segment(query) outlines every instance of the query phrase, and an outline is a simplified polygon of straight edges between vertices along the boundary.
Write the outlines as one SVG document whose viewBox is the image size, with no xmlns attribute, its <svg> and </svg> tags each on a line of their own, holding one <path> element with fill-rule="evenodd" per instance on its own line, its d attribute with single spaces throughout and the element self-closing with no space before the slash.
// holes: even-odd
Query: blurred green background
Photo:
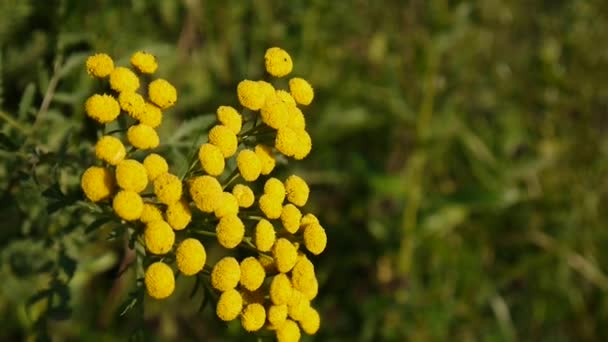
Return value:
<svg viewBox="0 0 608 342">
<path fill-rule="evenodd" d="M 160 304 L 147 303 L 143 323 L 133 311 L 120 318 L 119 302 L 126 298 L 134 279 L 115 280 L 123 245 L 100 238 L 90 241 L 78 230 L 91 220 L 62 205 L 77 193 L 79 172 L 90 162 L 96 126 L 84 117 L 83 103 L 96 87 L 84 70 L 83 61 L 91 52 L 107 52 L 124 65 L 132 52 L 142 49 L 156 54 L 160 64 L 159 75 L 173 82 L 179 91 L 179 102 L 165 117 L 160 136 L 180 166 L 178 149 L 189 148 L 195 132 L 220 104 L 236 104 L 235 85 L 243 78 L 257 79 L 263 75 L 263 52 L 276 45 L 292 53 L 295 75 L 307 78 L 316 89 L 315 101 L 305 112 L 313 140 L 313 152 L 306 160 L 280 166 L 280 174 L 298 173 L 310 182 L 312 191 L 308 208 L 319 216 L 330 237 L 327 251 L 315 260 L 321 286 L 315 303 L 324 317 L 317 341 L 508 341 L 513 340 L 608 341 L 608 139 L 608 2 L 603 0 L 481 1 L 418 0 L 356 1 L 220 1 L 186 0 L 154 1 L 0 0 L 0 161 L 0 318 L 0 339 L 12 341 L 44 336 L 43 329 L 55 340 L 127 340 L 136 324 L 143 324 L 150 340 L 256 340 L 241 333 L 238 324 L 226 325 L 188 305 L 188 289 Z M 49 319 L 35 324 L 36 300 L 30 298 L 50 282 L 66 305 L 57 308 Z M 68 276 L 68 287 L 59 283 Z"/>
</svg>

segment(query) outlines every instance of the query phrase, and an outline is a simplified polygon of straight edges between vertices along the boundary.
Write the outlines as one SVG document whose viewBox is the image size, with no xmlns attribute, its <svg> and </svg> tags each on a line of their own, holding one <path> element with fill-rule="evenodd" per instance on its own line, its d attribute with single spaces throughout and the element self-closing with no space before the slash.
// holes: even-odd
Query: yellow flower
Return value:
<svg viewBox="0 0 608 342">
<path fill-rule="evenodd" d="M 268 73 L 273 76 L 277 77 L 281 77 L 285 76 L 291 72 L 293 67 L 293 63 L 291 58 L 289 54 L 284 50 L 280 48 L 276 47 L 272 47 L 267 50 L 264 57 L 265 59 L 265 66 Z"/>
<path fill-rule="evenodd" d="M 288 204 L 283 207 L 281 215 L 281 221 L 285 230 L 294 235 L 298 230 L 300 226 L 301 214 L 300 210 L 292 204 Z"/>
<path fill-rule="evenodd" d="M 297 250 L 291 242 L 285 238 L 279 238 L 275 243 L 272 249 L 273 258 L 275 259 L 275 263 L 279 272 L 284 273 L 289 272 L 293 268 L 296 263 L 297 259 Z"/>
<path fill-rule="evenodd" d="M 272 196 L 276 198 L 278 202 L 282 204 L 286 196 L 286 192 L 285 187 L 281 181 L 276 178 L 272 177 L 267 180 L 264 186 L 264 193 Z"/>
<path fill-rule="evenodd" d="M 268 219 L 277 219 L 280 217 L 282 210 L 282 204 L 277 197 L 268 194 L 263 194 L 258 201 L 259 206 L 261 210 Z"/>
<path fill-rule="evenodd" d="M 254 242 L 258 250 L 262 252 L 266 252 L 270 251 L 275 242 L 276 234 L 274 229 L 272 225 L 268 220 L 262 219 L 257 224 L 255 229 Z"/>
<path fill-rule="evenodd" d="M 156 221 L 163 220 L 163 217 L 161 212 L 159 208 L 152 204 L 148 203 L 144 203 L 144 204 L 140 220 L 143 223 L 150 223 Z"/>
<path fill-rule="evenodd" d="M 270 287 L 270 298 L 274 305 L 278 305 L 283 304 L 287 304 L 292 294 L 293 289 L 290 281 L 286 274 L 282 273 L 279 273 L 272 279 Z"/>
<path fill-rule="evenodd" d="M 238 143 L 237 138 L 233 131 L 227 127 L 223 125 L 215 125 L 209 132 L 208 138 L 210 143 L 218 147 L 221 151 L 224 157 L 224 158 L 228 158 L 236 152 Z"/>
<path fill-rule="evenodd" d="M 312 101 L 314 97 L 314 91 L 310 84 L 305 80 L 301 78 L 292 78 L 289 82 L 289 86 L 291 94 L 297 103 L 303 105 L 309 105 Z"/>
<path fill-rule="evenodd" d="M 264 94 L 258 83 L 254 81 L 248 80 L 244 80 L 238 83 L 237 89 L 237 93 L 239 101 L 242 106 L 254 111 L 259 110 L 264 104 L 265 99 Z"/>
<path fill-rule="evenodd" d="M 146 170 L 149 180 L 153 181 L 162 174 L 167 173 L 169 169 L 167 161 L 160 155 L 155 153 L 151 153 L 144 159 L 143 164 Z"/>
<path fill-rule="evenodd" d="M 237 200 L 239 206 L 245 208 L 249 208 L 255 202 L 255 197 L 253 192 L 250 187 L 242 184 L 238 184 L 233 187 L 232 193 Z"/>
<path fill-rule="evenodd" d="M 167 172 L 160 175 L 154 180 L 154 192 L 158 199 L 161 203 L 169 205 L 179 201 L 182 195 L 182 183 L 178 177 L 172 174 Z"/>
<path fill-rule="evenodd" d="M 297 145 L 296 143 L 293 157 L 297 160 L 301 160 L 307 156 L 310 152 L 312 148 L 312 143 L 310 135 L 304 130 L 297 130 L 296 133 Z"/>
<path fill-rule="evenodd" d="M 268 310 L 268 321 L 273 329 L 276 329 L 282 326 L 285 322 L 287 318 L 288 312 L 288 308 L 286 304 L 279 305 L 271 305 Z"/>
<path fill-rule="evenodd" d="M 270 174 L 274 168 L 276 163 L 274 155 L 271 147 L 264 145 L 259 144 L 255 146 L 254 151 L 260 160 L 261 164 L 261 174 L 266 175 Z"/>
<path fill-rule="evenodd" d="M 147 250 L 153 254 L 164 255 L 170 251 L 175 241 L 175 234 L 170 225 L 164 221 L 160 220 L 148 223 L 144 231 L 144 242 Z"/>
<path fill-rule="evenodd" d="M 163 299 L 169 296 L 173 293 L 175 286 L 175 281 L 173 272 L 167 264 L 160 262 L 155 262 L 146 268 L 144 282 L 148 293 L 152 298 L 159 299 Z"/>
<path fill-rule="evenodd" d="M 174 105 L 177 100 L 177 91 L 175 87 L 167 81 L 163 79 L 156 79 L 149 84 L 148 89 L 148 95 L 151 101 L 155 104 L 162 109 L 167 109 Z"/>
<path fill-rule="evenodd" d="M 158 66 L 155 56 L 149 53 L 142 51 L 138 51 L 131 56 L 130 61 L 133 66 L 141 72 L 145 74 L 151 74 L 155 72 Z"/>
<path fill-rule="evenodd" d="M 320 324 L 320 317 L 319 313 L 315 309 L 309 306 L 304 309 L 302 314 L 302 318 L 299 322 L 302 329 L 306 334 L 310 335 L 314 335 L 319 330 Z"/>
<path fill-rule="evenodd" d="M 210 175 L 215 176 L 219 176 L 224 171 L 225 163 L 224 157 L 221 150 L 217 146 L 207 143 L 202 144 L 199 150 L 198 155 L 199 160 L 204 171 Z"/>
<path fill-rule="evenodd" d="M 230 106 L 219 106 L 216 112 L 217 116 L 219 122 L 227 127 L 232 130 L 235 134 L 239 133 L 242 127 L 242 116 L 238 113 L 236 109 Z"/>
<path fill-rule="evenodd" d="M 296 106 L 296 102 L 290 93 L 284 90 L 276 90 L 276 94 L 284 103 L 288 105 L 288 107 Z"/>
<path fill-rule="evenodd" d="M 217 218 L 221 218 L 225 216 L 236 216 L 239 211 L 239 207 L 237 198 L 232 194 L 228 192 L 223 192 L 220 197 L 218 203 L 215 208 L 214 213 Z"/>
<path fill-rule="evenodd" d="M 115 184 L 114 176 L 111 171 L 105 168 L 94 166 L 87 169 L 83 174 L 81 180 L 81 186 L 87 198 L 93 202 L 97 202 L 109 198 L 112 194 L 114 190 Z"/>
<path fill-rule="evenodd" d="M 263 267 L 258 260 L 254 257 L 247 257 L 241 261 L 240 266 L 240 284 L 248 290 L 253 291 L 257 290 L 261 286 L 264 281 L 266 275 Z"/>
<path fill-rule="evenodd" d="M 295 131 L 288 127 L 283 127 L 277 131 L 277 134 L 275 140 L 275 146 L 277 150 L 286 156 L 291 157 L 296 153 L 297 149 L 298 140 L 298 136 Z"/>
<path fill-rule="evenodd" d="M 100 78 L 105 78 L 111 73 L 114 68 L 114 64 L 112 58 L 108 55 L 104 53 L 99 53 L 88 57 L 86 61 L 86 68 L 89 75 Z"/>
<path fill-rule="evenodd" d="M 160 126 L 163 117 L 161 109 L 149 102 L 145 102 L 144 109 L 140 113 L 139 119 L 140 123 L 147 125 L 153 128 Z"/>
<path fill-rule="evenodd" d="M 244 180 L 251 182 L 255 181 L 259 177 L 262 167 L 261 161 L 255 152 L 251 150 L 241 150 L 237 157 L 237 166 L 241 175 Z"/>
<path fill-rule="evenodd" d="M 305 181 L 297 175 L 292 175 L 286 179 L 285 183 L 285 187 L 287 195 L 287 200 L 292 203 L 300 207 L 305 205 L 308 199 L 309 193 L 309 188 Z"/>
<path fill-rule="evenodd" d="M 141 120 L 146 110 L 146 103 L 143 97 L 139 94 L 133 91 L 124 91 L 119 94 L 118 99 L 121 109 L 125 111 L 128 115 L 137 120 Z"/>
<path fill-rule="evenodd" d="M 241 312 L 243 304 L 242 297 L 239 292 L 234 289 L 230 289 L 222 293 L 219 298 L 217 304 L 216 309 L 216 313 L 219 318 L 224 321 L 230 321 L 236 319 Z"/>
<path fill-rule="evenodd" d="M 303 215 L 300 221 L 300 228 L 304 228 L 306 225 L 314 223 L 320 224 L 318 219 L 314 214 L 310 213 Z"/>
<path fill-rule="evenodd" d="M 295 131 L 304 130 L 306 126 L 306 123 L 304 115 L 300 109 L 298 107 L 294 106 L 288 106 L 288 118 L 287 127 L 288 127 Z"/>
<path fill-rule="evenodd" d="M 222 292 L 233 289 L 238 285 L 240 278 L 240 266 L 237 260 L 233 257 L 224 257 L 217 262 L 213 268 L 211 274 L 211 285 L 216 289 Z"/>
<path fill-rule="evenodd" d="M 139 193 L 143 191 L 147 187 L 148 181 L 147 172 L 144 166 L 136 160 L 130 159 L 125 159 L 116 165 L 116 177 L 117 183 L 122 189 L 129 190 Z"/>
<path fill-rule="evenodd" d="M 139 88 L 140 84 L 139 79 L 135 73 L 129 69 L 124 67 L 115 67 L 110 74 L 109 82 L 112 89 L 118 92 L 135 92 Z"/>
<path fill-rule="evenodd" d="M 85 104 L 85 108 L 87 115 L 98 122 L 103 124 L 111 122 L 117 118 L 120 113 L 120 106 L 116 99 L 110 95 L 105 94 L 103 95 L 95 94 L 88 98 Z"/>
<path fill-rule="evenodd" d="M 327 237 L 324 228 L 317 223 L 313 223 L 306 226 L 303 234 L 304 244 L 309 251 L 314 254 L 317 255 L 323 252 L 326 247 L 327 241 Z"/>
<path fill-rule="evenodd" d="M 263 95 L 264 99 L 269 98 L 267 97 L 275 93 L 275 88 L 269 83 L 265 81 L 261 80 L 259 81 L 257 81 L 257 83 Z"/>
<path fill-rule="evenodd" d="M 260 116 L 263 122 L 267 125 L 275 129 L 279 129 L 285 127 L 287 124 L 289 117 L 287 105 L 285 103 L 279 96 L 275 94 L 271 94 L 261 108 L 260 112 Z"/>
<path fill-rule="evenodd" d="M 291 280 L 294 288 L 302 292 L 308 300 L 313 300 L 316 296 L 318 292 L 318 282 L 315 275 L 314 266 L 304 255 L 299 256 L 296 264 L 291 271 L 292 278 Z"/>
<path fill-rule="evenodd" d="M 199 240 L 192 238 L 187 238 L 181 242 L 176 251 L 176 262 L 178 270 L 185 275 L 194 275 L 203 269 L 206 259 L 206 252 L 204 247 Z"/>
<path fill-rule="evenodd" d="M 301 336 L 300 328 L 298 326 L 293 320 L 287 319 L 281 327 L 276 330 L 277 342 L 296 342 L 300 340 Z"/>
<path fill-rule="evenodd" d="M 157 148 L 160 142 L 159 137 L 157 133 L 152 127 L 142 124 L 137 124 L 139 125 L 134 125 L 129 128 L 127 134 L 128 139 L 132 146 L 141 150 L 152 149 Z"/>
<path fill-rule="evenodd" d="M 106 162 L 111 165 L 116 165 L 125 158 L 126 152 L 125 147 L 119 139 L 112 136 L 107 135 L 102 137 L 101 137 L 95 146 L 95 152 L 97 158 Z"/>
<path fill-rule="evenodd" d="M 198 176 L 191 180 L 190 186 L 189 188 L 190 194 L 197 207 L 203 212 L 210 213 L 214 211 L 223 193 L 222 187 L 216 178 L 209 176 Z"/>
<path fill-rule="evenodd" d="M 304 318 L 303 316 L 309 306 L 310 308 L 310 301 L 305 297 L 303 293 L 298 290 L 293 289 L 291 298 L 288 302 L 288 313 L 291 318 L 296 321 L 299 321 Z"/>
<path fill-rule="evenodd" d="M 221 218 L 219 222 L 216 226 L 216 231 L 218 242 L 224 247 L 230 249 L 235 248 L 243 239 L 245 231 L 244 225 L 240 219 L 235 215 L 228 215 Z"/>
<path fill-rule="evenodd" d="M 117 215 L 124 220 L 131 221 L 139 219 L 143 210 L 143 201 L 139 194 L 133 191 L 127 190 L 122 190 L 117 193 L 113 200 L 113 208 Z"/>
<path fill-rule="evenodd" d="M 253 303 L 246 306 L 242 313 L 241 322 L 242 326 L 246 331 L 251 332 L 261 329 L 264 324 L 266 320 L 266 313 L 263 305 L 257 303 Z"/>
<path fill-rule="evenodd" d="M 182 199 L 174 203 L 168 205 L 166 212 L 167 221 L 173 229 L 177 230 L 181 230 L 185 228 L 190 223 L 192 216 L 188 202 L 184 199 Z"/>
</svg>

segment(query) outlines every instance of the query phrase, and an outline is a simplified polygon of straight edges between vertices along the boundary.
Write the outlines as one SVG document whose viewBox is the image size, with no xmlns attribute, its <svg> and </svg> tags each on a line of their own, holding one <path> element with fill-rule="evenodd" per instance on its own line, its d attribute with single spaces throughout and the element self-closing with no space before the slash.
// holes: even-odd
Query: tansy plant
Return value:
<svg viewBox="0 0 608 342">
<path fill-rule="evenodd" d="M 110 56 L 97 53 L 86 60 L 89 75 L 109 82 L 109 93 L 92 95 L 84 102 L 87 115 L 101 125 L 102 135 L 93 149 L 99 163 L 88 168 L 81 176 L 81 186 L 87 199 L 119 218 L 137 255 L 135 265 L 140 265 L 144 272 L 138 288 L 157 300 L 162 300 L 175 293 L 175 276 L 196 277 L 196 283 L 214 303 L 217 317 L 224 321 L 238 320 L 247 332 L 271 331 L 279 341 L 298 341 L 302 332 L 315 335 L 320 325 L 319 313 L 310 305 L 319 290 L 314 266 L 309 257 L 323 252 L 327 242 L 326 232 L 314 214 L 301 211 L 309 198 L 309 188 L 305 180 L 295 174 L 281 180 L 272 176 L 278 154 L 298 160 L 306 157 L 311 151 L 311 138 L 306 129 L 306 120 L 301 108 L 310 104 L 314 96 L 313 88 L 305 79 L 295 77 L 288 80 L 289 89 L 277 89 L 267 80 L 242 80 L 235 91 L 241 108 L 224 105 L 216 109 L 217 122 L 208 132 L 208 141 L 200 145 L 186 174 L 180 178 L 161 154 L 152 152 L 162 144 L 155 129 L 162 123 L 163 111 L 170 109 L 179 100 L 176 88 L 166 80 L 152 77 L 158 66 L 154 55 L 139 51 L 130 58 L 132 68 L 116 66 Z M 290 75 L 293 66 L 290 54 L 274 46 L 266 51 L 264 58 L 267 73 L 276 79 Z M 206 250 L 216 244 L 220 245 L 223 255 L 216 263 L 208 263 Z"/>
</svg>

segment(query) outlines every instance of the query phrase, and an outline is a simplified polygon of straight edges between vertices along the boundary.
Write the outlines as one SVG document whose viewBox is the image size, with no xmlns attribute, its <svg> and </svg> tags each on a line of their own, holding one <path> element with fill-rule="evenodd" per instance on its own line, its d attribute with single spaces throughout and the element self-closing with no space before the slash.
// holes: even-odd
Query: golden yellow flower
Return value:
<svg viewBox="0 0 608 342">
<path fill-rule="evenodd" d="M 176 262 L 178 270 L 186 276 L 194 275 L 202 270 L 205 264 L 206 258 L 206 250 L 199 240 L 192 238 L 187 238 L 181 242 L 176 251 Z"/>
<path fill-rule="evenodd" d="M 167 161 L 160 155 L 155 153 L 151 153 L 144 159 L 143 164 L 146 170 L 149 180 L 154 181 L 159 175 L 169 172 L 169 167 Z"/>
<path fill-rule="evenodd" d="M 240 266 L 240 284 L 245 288 L 250 291 L 255 291 L 261 286 L 264 281 L 266 275 L 263 267 L 259 261 L 254 257 L 247 257 L 241 261 Z"/>
<path fill-rule="evenodd" d="M 296 133 L 297 145 L 296 143 L 293 157 L 297 160 L 301 160 L 307 156 L 311 152 L 312 146 L 312 141 L 310 135 L 304 130 L 297 130 Z"/>
<path fill-rule="evenodd" d="M 124 220 L 131 221 L 139 219 L 143 210 L 143 201 L 139 194 L 133 191 L 127 190 L 122 190 L 117 193 L 113 200 L 113 208 L 117 215 Z"/>
<path fill-rule="evenodd" d="M 140 123 L 147 125 L 153 128 L 157 128 L 162 122 L 163 115 L 161 109 L 149 102 L 145 102 L 144 109 L 140 112 L 139 119 Z"/>
<path fill-rule="evenodd" d="M 273 277 L 270 287 L 270 298 L 274 305 L 278 305 L 283 304 L 287 304 L 292 294 L 293 289 L 290 281 L 286 274 L 280 273 Z"/>
<path fill-rule="evenodd" d="M 104 78 L 108 76 L 114 68 L 114 64 L 112 58 L 108 55 L 104 53 L 98 53 L 88 57 L 86 61 L 86 68 L 89 75 L 100 78 Z"/>
<path fill-rule="evenodd" d="M 122 189 L 129 190 L 139 193 L 143 191 L 147 187 L 148 181 L 147 172 L 144 166 L 136 160 L 132 159 L 125 159 L 116 165 L 116 177 L 117 183 Z"/>
<path fill-rule="evenodd" d="M 310 308 L 310 301 L 305 297 L 303 293 L 296 289 L 292 289 L 292 295 L 288 303 L 288 313 L 290 318 L 296 321 L 299 321 L 304 318 L 303 316 L 309 306 Z"/>
<path fill-rule="evenodd" d="M 265 66 L 268 73 L 273 76 L 277 77 L 281 77 L 285 76 L 291 72 L 293 67 L 293 63 L 291 58 L 289 54 L 284 50 L 280 48 L 276 47 L 272 47 L 267 50 L 264 57 L 265 61 Z"/>
<path fill-rule="evenodd" d="M 323 227 L 317 223 L 313 223 L 306 226 L 303 234 L 304 244 L 309 251 L 314 254 L 317 255 L 323 252 L 326 247 L 327 241 L 327 237 L 325 231 Z"/>
<path fill-rule="evenodd" d="M 296 153 L 297 149 L 298 140 L 298 136 L 295 131 L 288 127 L 283 127 L 277 131 L 277 134 L 275 140 L 275 148 L 280 152 L 286 156 L 291 157 Z"/>
<path fill-rule="evenodd" d="M 160 142 L 159 137 L 157 133 L 152 127 L 142 124 L 137 124 L 139 125 L 134 125 L 129 128 L 127 134 L 128 139 L 132 146 L 139 149 L 144 150 L 157 148 Z"/>
<path fill-rule="evenodd" d="M 163 79 L 156 79 L 149 84 L 148 89 L 148 96 L 151 101 L 163 110 L 172 107 L 176 103 L 177 99 L 177 91 L 175 87 L 167 81 Z"/>
<path fill-rule="evenodd" d="M 81 180 L 81 187 L 87 198 L 93 202 L 97 202 L 109 198 L 113 193 L 115 186 L 115 181 L 114 176 L 111 171 L 105 168 L 94 166 L 87 169 L 83 174 Z"/>
<path fill-rule="evenodd" d="M 260 160 L 261 164 L 261 175 L 267 175 L 271 173 L 275 167 L 276 161 L 271 147 L 264 145 L 259 144 L 255 146 L 254 151 Z"/>
<path fill-rule="evenodd" d="M 249 182 L 255 181 L 259 176 L 261 172 L 262 166 L 261 162 L 258 156 L 254 151 L 245 149 L 240 151 L 237 157 L 237 166 L 241 175 L 243 179 Z"/>
<path fill-rule="evenodd" d="M 293 288 L 301 291 L 308 300 L 313 300 L 316 296 L 318 292 L 318 282 L 315 275 L 314 266 L 308 259 L 305 255 L 299 255 L 296 263 L 291 271 L 292 281 Z"/>
<path fill-rule="evenodd" d="M 264 193 L 272 196 L 276 198 L 278 202 L 282 204 L 286 196 L 286 192 L 285 187 L 281 181 L 276 178 L 272 177 L 267 180 L 264 186 Z"/>
<path fill-rule="evenodd" d="M 126 152 L 125 147 L 119 139 L 112 136 L 106 135 L 99 139 L 95 146 L 95 153 L 97 158 L 106 162 L 111 165 L 116 165 L 125 158 Z"/>
<path fill-rule="evenodd" d="M 213 268 L 211 274 L 211 285 L 216 289 L 222 292 L 233 289 L 238 285 L 240 278 L 240 266 L 237 260 L 233 257 L 224 257 L 217 262 Z"/>
<path fill-rule="evenodd" d="M 154 192 L 158 199 L 161 203 L 169 205 L 179 201 L 182 195 L 182 182 L 177 176 L 167 172 L 160 175 L 154 180 Z"/>
<path fill-rule="evenodd" d="M 192 216 L 190 208 L 188 203 L 184 198 L 174 203 L 168 205 L 166 212 L 166 217 L 167 221 L 173 229 L 177 230 L 181 230 L 185 228 L 190 223 Z"/>
<path fill-rule="evenodd" d="M 189 190 L 190 190 L 190 194 L 198 209 L 203 212 L 210 213 L 214 211 L 222 195 L 223 191 L 222 187 L 216 178 L 209 176 L 198 176 L 191 180 Z"/>
<path fill-rule="evenodd" d="M 230 289 L 222 293 L 219 298 L 217 304 L 216 309 L 216 313 L 219 318 L 224 321 L 230 321 L 236 319 L 241 312 L 243 306 L 243 302 L 242 297 L 240 293 L 234 289 Z"/>
<path fill-rule="evenodd" d="M 130 61 L 133 66 L 142 73 L 146 74 L 150 74 L 154 73 L 157 69 L 158 65 L 155 56 L 149 53 L 142 51 L 138 51 L 131 56 Z"/>
<path fill-rule="evenodd" d="M 303 113 L 302 112 L 298 107 L 294 106 L 288 106 L 288 118 L 287 127 L 288 127 L 295 131 L 304 130 L 305 130 L 306 124 L 305 118 Z"/>
<path fill-rule="evenodd" d="M 175 281 L 173 272 L 167 264 L 160 262 L 156 262 L 150 265 L 149 265 L 145 272 L 144 282 L 148 293 L 152 298 L 159 299 L 163 299 L 168 297 L 173 293 L 175 286 Z"/>
<path fill-rule="evenodd" d="M 297 103 L 303 105 L 309 105 L 312 101 L 314 97 L 314 91 L 310 84 L 305 80 L 301 78 L 292 78 L 289 82 L 289 86 L 291 94 Z"/>
<path fill-rule="evenodd" d="M 103 95 L 95 94 L 88 98 L 85 104 L 85 110 L 88 116 L 100 123 L 104 124 L 111 122 L 117 118 L 120 113 L 120 106 L 118 102 L 115 98 L 110 95 L 104 94 Z"/>
<path fill-rule="evenodd" d="M 230 129 L 236 134 L 238 134 L 242 127 L 242 117 L 234 107 L 228 106 L 219 106 L 216 112 L 217 116 L 219 122 Z"/>
<path fill-rule="evenodd" d="M 268 219 L 277 219 L 280 217 L 282 210 L 282 204 L 277 197 L 273 196 L 269 194 L 264 194 L 260 196 L 258 202 L 260 209 Z"/>
<path fill-rule="evenodd" d="M 296 106 L 296 102 L 290 93 L 284 90 L 276 90 L 276 95 L 289 107 Z"/>
<path fill-rule="evenodd" d="M 241 323 L 244 329 L 249 332 L 253 332 L 258 330 L 262 328 L 266 320 L 266 312 L 263 305 L 257 303 L 253 303 L 246 306 L 242 313 L 241 319 Z"/>
<path fill-rule="evenodd" d="M 294 235 L 298 230 L 300 226 L 300 221 L 302 216 L 300 211 L 297 207 L 292 204 L 286 204 L 283 208 L 281 215 L 281 221 L 285 230 Z"/>
<path fill-rule="evenodd" d="M 118 101 L 122 110 L 126 112 L 128 115 L 137 120 L 141 120 L 141 117 L 145 115 L 146 107 L 146 103 L 143 97 L 139 94 L 134 91 L 122 91 L 118 97 Z"/>
<path fill-rule="evenodd" d="M 281 327 L 276 330 L 277 342 L 296 342 L 300 340 L 301 336 L 300 328 L 298 326 L 293 320 L 287 319 Z"/>
<path fill-rule="evenodd" d="M 265 99 L 264 94 L 258 83 L 254 81 L 248 80 L 244 80 L 238 83 L 237 89 L 237 93 L 239 101 L 243 107 L 247 108 L 251 110 L 256 111 L 260 109 L 264 103 Z"/>
<path fill-rule="evenodd" d="M 316 223 L 319 224 L 319 220 L 318 219 L 315 215 L 311 213 L 306 213 L 308 214 L 303 215 L 300 222 L 300 228 L 304 228 L 307 225 L 312 223 Z"/>
<path fill-rule="evenodd" d="M 285 187 L 287 195 L 287 200 L 292 203 L 300 207 L 305 205 L 308 199 L 309 193 L 309 188 L 305 181 L 301 177 L 294 175 L 292 175 L 286 179 L 285 183 Z"/>
<path fill-rule="evenodd" d="M 297 259 L 297 250 L 291 242 L 285 238 L 280 238 L 276 240 L 276 241 L 272 249 L 272 252 L 275 263 L 279 272 L 284 273 L 289 272 L 293 268 L 296 263 Z"/>
<path fill-rule="evenodd" d="M 140 84 L 139 79 L 135 73 L 129 69 L 124 67 L 115 67 L 109 75 L 109 79 L 110 87 L 114 90 L 118 92 L 135 92 L 139 88 Z"/>
<path fill-rule="evenodd" d="M 228 192 L 223 192 L 220 197 L 218 203 L 215 208 L 214 213 L 217 218 L 221 218 L 225 216 L 236 216 L 239 211 L 239 207 L 237 198 L 232 194 Z"/>
<path fill-rule="evenodd" d="M 263 122 L 267 125 L 275 129 L 286 127 L 289 117 L 288 108 L 286 104 L 279 96 L 275 94 L 271 94 L 266 100 L 266 101 L 261 108 L 260 112 L 260 116 Z"/>
<path fill-rule="evenodd" d="M 224 170 L 225 164 L 224 157 L 221 150 L 217 146 L 207 143 L 201 145 L 198 153 L 198 157 L 202 167 L 204 171 L 210 175 L 215 176 L 221 175 Z"/>
<path fill-rule="evenodd" d="M 158 207 L 152 204 L 148 203 L 144 203 L 144 204 L 140 220 L 143 223 L 150 223 L 156 221 L 163 220 L 163 218 L 162 213 Z"/>
<path fill-rule="evenodd" d="M 215 125 L 209 132 L 208 138 L 210 143 L 218 147 L 221 151 L 224 157 L 224 158 L 228 158 L 236 152 L 238 144 L 237 138 L 234 132 L 227 127 L 223 125 Z"/>
<path fill-rule="evenodd" d="M 252 206 L 255 200 L 254 194 L 250 187 L 243 184 L 238 184 L 233 187 L 232 192 L 233 196 L 237 199 L 238 205 L 243 208 L 248 208 Z"/>
<path fill-rule="evenodd" d="M 216 226 L 216 231 L 218 242 L 224 247 L 230 249 L 235 248 L 243 239 L 245 231 L 244 225 L 238 216 L 234 215 L 228 215 L 221 218 L 219 222 Z"/>
<path fill-rule="evenodd" d="M 169 224 L 164 221 L 160 220 L 148 223 L 144 231 L 144 242 L 147 250 L 153 254 L 164 255 L 170 251 L 175 241 L 175 233 Z"/>
<path fill-rule="evenodd" d="M 287 318 L 288 312 L 288 308 L 286 304 L 282 304 L 280 305 L 272 305 L 269 307 L 267 317 L 270 324 L 270 328 L 275 329 L 281 327 L 285 322 Z"/>
<path fill-rule="evenodd" d="M 320 317 L 319 313 L 315 309 L 308 305 L 303 311 L 302 318 L 299 322 L 302 329 L 306 334 L 311 335 L 316 334 L 320 327 Z"/>
<path fill-rule="evenodd" d="M 272 225 L 268 220 L 262 219 L 257 224 L 255 229 L 254 242 L 258 250 L 262 252 L 266 252 L 270 251 L 275 242 L 276 234 L 274 229 Z"/>
<path fill-rule="evenodd" d="M 267 97 L 275 93 L 275 88 L 269 83 L 265 81 L 261 80 L 259 81 L 257 81 L 257 83 L 263 95 L 264 99 L 269 98 Z"/>
</svg>

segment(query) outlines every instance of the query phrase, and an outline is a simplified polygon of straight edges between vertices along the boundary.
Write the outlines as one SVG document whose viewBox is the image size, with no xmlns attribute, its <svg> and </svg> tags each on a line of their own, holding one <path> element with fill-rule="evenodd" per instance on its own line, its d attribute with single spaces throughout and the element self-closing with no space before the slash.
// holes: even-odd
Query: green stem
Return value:
<svg viewBox="0 0 608 342">
<path fill-rule="evenodd" d="M 26 134 L 28 133 L 28 130 L 17 121 L 15 120 L 6 113 L 2 111 L 0 111 L 0 118 L 4 119 L 8 124 L 14 127 L 20 131 L 21 133 Z"/>
<path fill-rule="evenodd" d="M 233 170 L 231 174 L 229 175 L 225 184 L 223 187 L 224 190 L 230 186 L 232 182 L 234 182 L 240 175 L 238 168 L 234 170 Z"/>
</svg>

